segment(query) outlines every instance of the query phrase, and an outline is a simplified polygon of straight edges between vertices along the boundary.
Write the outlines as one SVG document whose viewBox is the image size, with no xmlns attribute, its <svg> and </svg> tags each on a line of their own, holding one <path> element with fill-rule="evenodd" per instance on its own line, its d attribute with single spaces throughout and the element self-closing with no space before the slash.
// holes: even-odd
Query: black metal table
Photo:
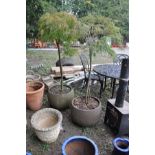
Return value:
<svg viewBox="0 0 155 155">
<path fill-rule="evenodd" d="M 115 87 L 116 79 L 119 79 L 120 77 L 121 69 L 121 65 L 115 64 L 102 64 L 104 65 L 99 65 L 94 67 L 93 71 L 100 75 L 105 77 L 105 84 L 103 90 L 104 91 L 106 87 L 106 78 L 111 78 L 113 79 L 112 90 L 112 97 L 113 99 L 114 91 Z"/>
</svg>

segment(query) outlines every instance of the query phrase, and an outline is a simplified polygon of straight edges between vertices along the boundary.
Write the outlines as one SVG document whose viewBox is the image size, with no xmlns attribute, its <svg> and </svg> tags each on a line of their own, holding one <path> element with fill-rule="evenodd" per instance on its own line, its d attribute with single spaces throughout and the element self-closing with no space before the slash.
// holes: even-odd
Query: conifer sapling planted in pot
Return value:
<svg viewBox="0 0 155 155">
<path fill-rule="evenodd" d="M 59 12 L 55 13 L 51 13 L 53 14 L 47 13 L 45 14 L 40 18 L 39 23 L 39 30 L 41 39 L 45 41 L 51 41 L 55 42 L 58 50 L 58 56 L 60 64 L 60 72 L 61 78 L 60 85 L 56 85 L 49 88 L 48 93 L 48 99 L 52 107 L 59 109 L 64 109 L 68 107 L 72 100 L 74 96 L 74 92 L 72 88 L 63 84 L 63 68 L 61 62 L 61 56 L 62 52 L 67 55 L 73 55 L 75 52 L 76 51 L 72 48 L 70 48 L 71 43 L 77 39 L 78 37 L 77 31 L 78 26 L 78 22 L 75 16 L 72 15 L 65 12 Z M 62 50 L 63 47 L 63 52 Z"/>
<path fill-rule="evenodd" d="M 87 25 L 88 29 L 88 33 L 85 32 L 86 36 L 87 46 L 89 50 L 89 57 L 88 76 L 88 81 L 86 87 L 86 92 L 85 96 L 79 97 L 77 97 L 72 100 L 71 109 L 71 115 L 73 122 L 74 122 L 79 125 L 84 126 L 90 126 L 95 125 L 98 121 L 100 117 L 102 106 L 101 108 L 101 103 L 99 99 L 90 95 L 90 82 L 92 66 L 92 59 L 93 55 L 97 52 L 106 52 L 112 56 L 113 56 L 114 52 L 113 51 L 107 43 L 106 38 L 107 37 L 106 34 L 117 36 L 117 31 L 111 31 L 111 27 L 107 27 L 106 32 L 102 26 L 103 23 L 109 19 L 103 17 L 89 16 L 91 15 L 84 17 L 81 20 L 81 22 Z M 113 32 L 113 34 L 109 34 L 112 32 Z"/>
</svg>

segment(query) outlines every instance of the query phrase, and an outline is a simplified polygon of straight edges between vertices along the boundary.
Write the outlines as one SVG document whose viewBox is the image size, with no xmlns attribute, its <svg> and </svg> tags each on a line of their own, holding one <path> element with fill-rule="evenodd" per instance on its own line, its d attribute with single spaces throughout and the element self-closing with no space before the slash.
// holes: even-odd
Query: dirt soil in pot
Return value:
<svg viewBox="0 0 155 155">
<path fill-rule="evenodd" d="M 74 99 L 74 104 L 78 109 L 87 110 L 96 109 L 94 108 L 98 107 L 99 103 L 96 99 L 91 97 L 89 98 L 88 99 L 88 104 L 86 104 L 86 98 L 84 97 L 79 97 Z"/>
<path fill-rule="evenodd" d="M 40 84 L 35 84 L 27 83 L 26 88 L 26 92 L 30 92 L 38 90 L 43 86 Z"/>
<path fill-rule="evenodd" d="M 93 151 L 95 151 L 93 147 L 89 142 L 83 141 L 79 140 L 81 141 L 74 141 L 69 143 L 66 147 L 66 151 L 67 155 L 94 155 L 95 152 Z"/>
<path fill-rule="evenodd" d="M 43 128 L 49 128 L 53 126 L 58 122 L 58 118 L 54 117 L 56 116 L 53 116 L 49 117 L 45 117 L 38 121 L 38 125 L 37 123 L 38 128 L 42 129 Z"/>
<path fill-rule="evenodd" d="M 50 89 L 51 93 L 56 95 L 59 94 L 65 94 L 69 93 L 71 89 L 69 87 L 65 86 L 63 86 L 63 90 L 61 90 L 61 86 L 59 85 L 55 85 L 57 86 L 54 86 Z"/>
</svg>

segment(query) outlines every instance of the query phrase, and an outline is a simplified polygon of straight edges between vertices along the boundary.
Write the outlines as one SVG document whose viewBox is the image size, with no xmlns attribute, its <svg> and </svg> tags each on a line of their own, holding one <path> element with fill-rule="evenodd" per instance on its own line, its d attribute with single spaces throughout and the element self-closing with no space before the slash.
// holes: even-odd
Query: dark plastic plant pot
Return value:
<svg viewBox="0 0 155 155">
<path fill-rule="evenodd" d="M 74 89 L 73 91 L 72 87 L 65 85 L 62 87 L 68 87 L 70 88 L 70 92 L 63 94 L 54 94 L 51 92 L 51 88 L 52 90 L 54 86 L 55 87 L 56 85 L 52 86 L 48 89 L 48 100 L 51 106 L 54 108 L 61 110 L 68 108 L 69 108 L 70 104 L 71 104 L 72 100 L 74 97 Z"/>
<path fill-rule="evenodd" d="M 71 137 L 65 140 L 62 146 L 62 155 L 76 155 L 74 154 L 83 155 L 99 155 L 98 150 L 98 148 L 94 141 L 93 141 L 90 139 L 84 136 L 74 136 L 72 137 Z"/>
<path fill-rule="evenodd" d="M 119 138 L 115 138 L 113 141 L 113 144 L 114 148 L 112 154 L 113 155 L 129 155 L 129 140 L 127 138 L 123 138 L 117 137 Z"/>
<path fill-rule="evenodd" d="M 73 122 L 81 126 L 92 126 L 94 125 L 99 121 L 101 113 L 102 107 L 101 108 L 101 103 L 99 99 L 95 97 L 91 97 L 98 101 L 98 106 L 94 109 L 86 110 L 77 108 L 74 104 L 74 100 L 76 99 L 75 97 L 72 101 L 71 108 L 71 117 Z"/>
</svg>

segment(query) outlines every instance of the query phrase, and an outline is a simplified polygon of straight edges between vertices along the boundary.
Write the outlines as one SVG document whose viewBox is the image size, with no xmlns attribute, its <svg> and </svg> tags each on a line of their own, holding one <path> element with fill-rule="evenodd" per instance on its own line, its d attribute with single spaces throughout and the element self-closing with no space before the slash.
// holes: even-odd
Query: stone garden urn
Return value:
<svg viewBox="0 0 155 155">
<path fill-rule="evenodd" d="M 31 118 L 31 125 L 35 132 L 38 138 L 42 141 L 47 143 L 51 143 L 56 141 L 58 137 L 61 127 L 63 117 L 62 116 L 61 112 L 55 109 L 51 108 L 44 108 L 34 113 Z"/>
</svg>

